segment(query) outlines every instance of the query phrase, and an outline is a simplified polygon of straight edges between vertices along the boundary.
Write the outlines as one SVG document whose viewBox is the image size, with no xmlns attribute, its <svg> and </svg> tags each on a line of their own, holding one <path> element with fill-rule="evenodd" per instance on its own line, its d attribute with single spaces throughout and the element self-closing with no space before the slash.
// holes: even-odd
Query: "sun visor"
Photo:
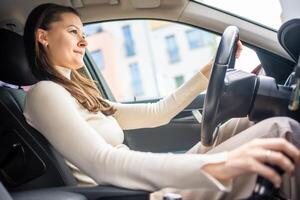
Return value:
<svg viewBox="0 0 300 200">
<path fill-rule="evenodd" d="M 292 58 L 295 62 L 297 62 L 299 57 L 300 51 L 300 18 L 296 18 L 298 19 L 293 19 L 286 22 L 282 25 L 278 31 L 278 38 L 279 42 L 281 45 L 287 52 Z"/>
</svg>

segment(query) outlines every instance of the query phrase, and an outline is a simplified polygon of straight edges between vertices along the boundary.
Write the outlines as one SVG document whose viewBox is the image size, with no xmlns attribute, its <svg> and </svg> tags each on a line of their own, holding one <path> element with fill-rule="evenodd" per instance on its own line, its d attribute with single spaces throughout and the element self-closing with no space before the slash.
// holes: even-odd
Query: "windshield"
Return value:
<svg viewBox="0 0 300 200">
<path fill-rule="evenodd" d="M 262 25 L 273 29 L 278 30 L 281 24 L 285 21 L 292 18 L 299 17 L 298 13 L 300 6 L 300 0 L 253 0 L 249 1 L 233 0 L 195 0 L 197 1 L 222 10 L 233 14 L 247 19 L 255 22 Z"/>
</svg>

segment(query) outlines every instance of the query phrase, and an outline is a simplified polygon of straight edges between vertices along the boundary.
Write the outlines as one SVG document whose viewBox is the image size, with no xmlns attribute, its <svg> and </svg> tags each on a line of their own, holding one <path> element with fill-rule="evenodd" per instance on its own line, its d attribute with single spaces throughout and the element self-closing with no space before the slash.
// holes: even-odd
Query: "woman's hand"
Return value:
<svg viewBox="0 0 300 200">
<path fill-rule="evenodd" d="M 213 59 L 208 62 L 210 63 L 208 63 L 203 67 L 201 69 L 201 73 L 209 79 L 210 74 L 211 70 L 214 60 L 215 59 Z M 240 56 L 243 49 L 243 46 L 241 41 L 239 40 L 237 43 L 237 48 L 236 54 L 235 56 L 237 60 Z"/>
<path fill-rule="evenodd" d="M 286 140 L 282 138 L 267 138 L 263 139 L 255 139 L 251 141 L 228 153 L 228 158 L 226 162 L 222 163 L 213 164 L 209 164 L 205 165 L 202 169 L 216 178 L 222 181 L 227 181 L 238 176 L 245 174 L 252 173 L 256 173 L 266 178 L 272 182 L 276 187 L 280 187 L 281 183 L 281 178 L 274 169 L 273 169 L 263 163 L 267 163 L 278 166 L 286 172 L 290 174 L 294 171 L 295 165 L 300 163 L 300 151 L 294 145 L 290 143 Z M 288 158 L 289 156 L 293 161 L 293 162 Z"/>
<path fill-rule="evenodd" d="M 236 55 L 235 56 L 237 60 L 240 56 L 243 49 L 243 45 L 241 41 L 239 39 L 237 43 L 237 48 Z"/>
</svg>

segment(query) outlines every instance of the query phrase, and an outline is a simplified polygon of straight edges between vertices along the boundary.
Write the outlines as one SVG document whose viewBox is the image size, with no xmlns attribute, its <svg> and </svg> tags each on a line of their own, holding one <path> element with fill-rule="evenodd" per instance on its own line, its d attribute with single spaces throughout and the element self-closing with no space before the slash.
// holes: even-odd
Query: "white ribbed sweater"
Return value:
<svg viewBox="0 0 300 200">
<path fill-rule="evenodd" d="M 211 163 L 224 162 L 227 158 L 226 152 L 209 155 L 190 154 L 152 153 L 139 152 L 130 150 L 123 144 L 124 136 L 123 130 L 154 127 L 166 124 L 177 114 L 182 110 L 202 91 L 207 87 L 207 80 L 203 74 L 199 72 L 188 81 L 176 90 L 175 92 L 156 103 L 142 104 L 125 104 L 110 102 L 117 110 L 113 116 L 106 116 L 100 112 L 96 113 L 91 113 L 79 104 L 63 86 L 51 81 L 41 81 L 34 85 L 29 91 L 26 98 L 24 113 L 27 122 L 43 134 L 58 151 L 63 155 L 65 159 L 74 164 L 74 165 L 81 170 L 77 170 L 77 178 L 84 180 L 84 177 L 89 176 L 99 184 L 109 184 L 127 188 L 154 191 L 166 187 L 172 187 L 185 189 L 192 188 L 208 188 L 214 190 L 228 190 L 229 186 L 223 184 L 205 172 L 201 168 L 204 164 Z M 56 67 L 66 77 L 70 78 L 70 70 L 62 67 Z"/>
</svg>

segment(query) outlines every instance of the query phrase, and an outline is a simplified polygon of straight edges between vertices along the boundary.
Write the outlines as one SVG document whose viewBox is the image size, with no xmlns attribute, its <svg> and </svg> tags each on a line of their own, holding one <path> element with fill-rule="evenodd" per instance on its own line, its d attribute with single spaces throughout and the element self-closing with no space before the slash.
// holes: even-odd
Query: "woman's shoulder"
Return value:
<svg viewBox="0 0 300 200">
<path fill-rule="evenodd" d="M 29 97 L 33 97 L 37 96 L 41 97 L 42 96 L 48 96 L 46 97 L 55 96 L 68 95 L 69 93 L 64 87 L 59 84 L 52 81 L 44 80 L 45 81 L 40 81 L 31 87 L 27 93 L 27 98 Z"/>
</svg>

